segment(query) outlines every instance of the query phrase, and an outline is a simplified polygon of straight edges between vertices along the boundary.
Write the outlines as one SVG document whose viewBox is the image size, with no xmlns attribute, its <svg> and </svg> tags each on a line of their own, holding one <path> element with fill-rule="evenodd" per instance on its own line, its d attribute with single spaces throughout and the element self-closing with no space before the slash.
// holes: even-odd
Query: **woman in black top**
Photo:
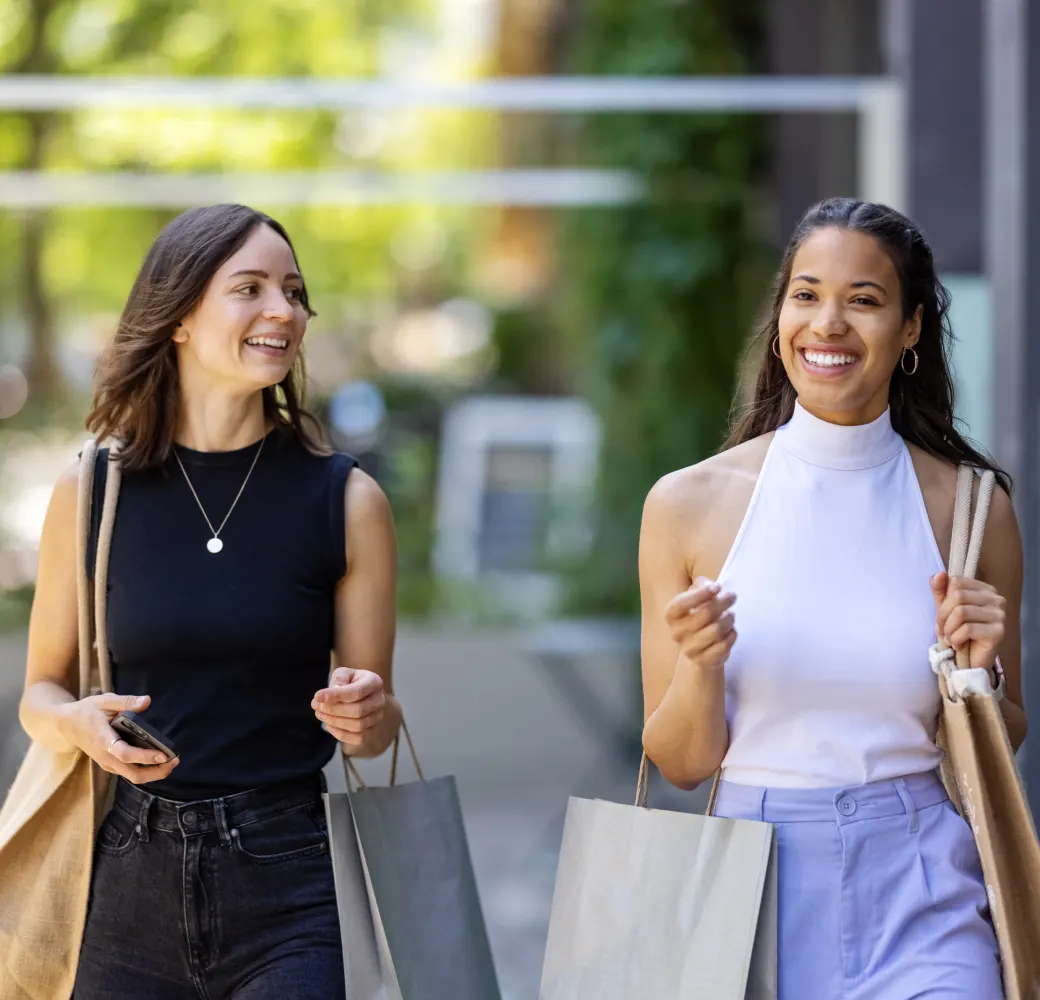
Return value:
<svg viewBox="0 0 1040 1000">
<path fill-rule="evenodd" d="M 30 632 L 27 683 L 20 716 L 31 737 L 59 751 L 77 747 L 119 778 L 114 805 L 98 834 L 91 898 L 77 976 L 75 1000 L 245 1000 L 344 997 L 339 927 L 321 796 L 321 769 L 337 748 L 356 756 L 380 755 L 395 738 L 402 714 L 391 692 L 396 556 L 392 517 L 382 490 L 347 457 L 328 450 L 314 421 L 301 410 L 301 344 L 311 310 L 290 240 L 278 222 L 243 206 L 223 205 L 186 212 L 164 229 L 144 262 L 111 345 L 102 356 L 89 427 L 99 438 L 117 440 L 123 479 L 109 562 L 107 637 L 117 694 L 75 699 L 77 644 L 76 555 L 77 469 L 70 469 L 57 484 L 46 520 Z M 109 724 L 119 712 L 134 711 L 166 735 L 181 757 L 175 760 L 127 745 Z M 91 550 L 96 544 L 106 465 L 104 452 L 97 468 Z M 330 650 L 340 664 L 330 678 Z"/>
</svg>

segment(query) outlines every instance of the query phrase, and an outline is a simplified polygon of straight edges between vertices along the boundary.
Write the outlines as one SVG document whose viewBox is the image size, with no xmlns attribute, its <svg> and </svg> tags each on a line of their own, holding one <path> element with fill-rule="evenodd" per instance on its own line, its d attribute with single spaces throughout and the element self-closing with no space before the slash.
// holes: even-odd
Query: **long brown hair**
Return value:
<svg viewBox="0 0 1040 1000">
<path fill-rule="evenodd" d="M 800 222 L 787 246 L 772 291 L 770 308 L 749 347 L 748 355 L 760 357 L 752 398 L 745 406 L 735 405 L 730 430 L 723 448 L 729 448 L 774 430 L 791 419 L 797 394 L 781 361 L 771 349 L 779 330 L 779 320 L 790 280 L 794 257 L 809 235 L 819 229 L 833 227 L 871 235 L 892 260 L 900 279 L 903 318 L 911 318 L 919 307 L 922 311 L 921 334 L 916 347 L 919 357 L 917 371 L 909 376 L 898 364 L 891 379 L 889 400 L 893 427 L 904 439 L 932 455 L 959 465 L 965 463 L 994 471 L 1003 489 L 1011 492 L 1011 478 L 967 441 L 956 427 L 954 412 L 954 385 L 949 361 L 953 338 L 949 320 L 950 295 L 938 277 L 931 249 L 917 226 L 908 218 L 886 206 L 845 198 L 832 198 L 814 205 Z"/>
<path fill-rule="evenodd" d="M 120 441 L 120 461 L 127 471 L 162 467 L 172 452 L 179 413 L 179 380 L 173 333 L 177 325 L 199 301 L 217 270 L 242 247 L 257 226 L 267 225 L 286 241 L 295 257 L 295 250 L 284 226 L 265 214 L 240 204 L 222 204 L 190 210 L 176 217 L 163 229 L 148 252 L 133 285 L 113 339 L 100 356 L 96 370 L 95 395 L 85 426 L 101 440 L 112 437 Z M 303 409 L 305 373 L 301 354 L 280 384 L 262 389 L 265 418 L 284 431 L 295 435 L 308 449 L 321 454 L 328 451 L 319 422 Z M 300 299 L 309 316 L 314 316 L 305 284 Z"/>
</svg>

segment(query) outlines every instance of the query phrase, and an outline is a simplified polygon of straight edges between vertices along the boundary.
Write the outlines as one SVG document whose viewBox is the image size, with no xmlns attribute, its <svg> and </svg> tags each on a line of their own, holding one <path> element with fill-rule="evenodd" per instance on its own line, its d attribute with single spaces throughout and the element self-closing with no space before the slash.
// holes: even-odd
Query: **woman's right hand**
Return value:
<svg viewBox="0 0 1040 1000">
<path fill-rule="evenodd" d="M 732 607 L 736 600 L 736 594 L 722 591 L 720 585 L 704 577 L 697 577 L 689 588 L 673 599 L 666 608 L 666 617 L 673 640 L 680 648 L 682 655 L 689 661 L 705 669 L 722 670 L 737 637 Z"/>
<path fill-rule="evenodd" d="M 125 742 L 110 724 L 114 717 L 124 711 L 142 712 L 150 702 L 149 696 L 121 696 L 113 694 L 99 694 L 68 703 L 60 709 L 59 728 L 66 739 L 92 758 L 103 770 L 118 775 L 135 784 L 142 784 L 165 779 L 179 763 L 179 759 L 169 760 L 165 754 L 153 750 L 137 748 Z"/>
</svg>

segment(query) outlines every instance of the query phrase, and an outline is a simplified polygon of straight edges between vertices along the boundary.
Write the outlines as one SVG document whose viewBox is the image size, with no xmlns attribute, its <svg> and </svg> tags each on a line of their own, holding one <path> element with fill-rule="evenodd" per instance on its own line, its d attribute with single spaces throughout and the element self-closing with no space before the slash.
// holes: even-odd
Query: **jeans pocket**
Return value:
<svg viewBox="0 0 1040 1000">
<path fill-rule="evenodd" d="M 241 855 L 253 862 L 264 864 L 287 861 L 311 856 L 327 851 L 327 833 L 325 828 L 323 804 L 320 802 L 299 807 L 230 830 L 234 849 Z"/>
<path fill-rule="evenodd" d="M 947 908 L 957 905 L 971 904 L 982 913 L 988 906 L 986 890 L 978 850 L 971 827 L 950 802 L 946 801 L 936 806 L 920 810 L 921 824 L 919 841 L 928 874 L 932 898 L 940 907 Z"/>
<path fill-rule="evenodd" d="M 140 826 L 136 819 L 125 812 L 116 805 L 109 812 L 99 829 L 96 840 L 96 847 L 100 853 L 112 856 L 119 856 L 127 853 L 139 843 Z"/>
</svg>

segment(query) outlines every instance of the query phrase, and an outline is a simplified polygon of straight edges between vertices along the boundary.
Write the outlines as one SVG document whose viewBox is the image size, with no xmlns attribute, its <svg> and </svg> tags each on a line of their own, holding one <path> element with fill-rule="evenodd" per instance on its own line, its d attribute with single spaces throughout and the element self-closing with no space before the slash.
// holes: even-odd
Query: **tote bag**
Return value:
<svg viewBox="0 0 1040 1000">
<path fill-rule="evenodd" d="M 952 801 L 972 828 L 977 843 L 1001 958 L 1007 1000 L 1036 1000 L 1040 995 L 1040 844 L 997 699 L 986 676 L 982 684 L 968 686 L 969 656 L 967 647 L 955 655 L 942 640 L 931 651 L 943 701 L 937 742 L 947 752 L 941 774 Z M 974 470 L 966 465 L 959 468 L 949 566 L 949 575 L 975 578 L 994 484 L 993 472 L 982 474 L 973 525 L 971 515 Z"/>
<path fill-rule="evenodd" d="M 401 723 L 420 780 L 400 785 L 396 783 L 400 733 L 394 745 L 389 787 L 367 787 L 344 757 L 349 790 L 356 779 L 360 790 L 325 794 L 326 810 L 343 945 L 347 993 L 351 1000 L 499 1000 L 500 996 L 454 778 L 424 779 L 407 727 Z"/>
<path fill-rule="evenodd" d="M 648 759 L 643 755 L 635 807 L 574 797 L 569 802 L 552 908 L 539 1000 L 762 1000 L 776 1000 L 777 909 L 776 850 L 773 826 L 762 822 L 714 818 L 712 814 L 719 778 L 716 774 L 707 816 L 647 809 Z"/>
<path fill-rule="evenodd" d="M 66 1000 L 72 993 L 86 915 L 96 829 L 108 807 L 109 775 L 79 750 L 60 754 L 33 742 L 0 809 L 0 1000 Z M 118 463 L 109 463 L 95 573 L 94 610 L 85 566 L 97 445 L 91 440 L 83 448 L 80 463 L 77 515 L 77 580 L 79 635 L 79 697 L 87 697 L 97 684 L 105 692 L 111 691 L 111 673 L 104 625 L 108 558 L 120 480 Z"/>
</svg>

